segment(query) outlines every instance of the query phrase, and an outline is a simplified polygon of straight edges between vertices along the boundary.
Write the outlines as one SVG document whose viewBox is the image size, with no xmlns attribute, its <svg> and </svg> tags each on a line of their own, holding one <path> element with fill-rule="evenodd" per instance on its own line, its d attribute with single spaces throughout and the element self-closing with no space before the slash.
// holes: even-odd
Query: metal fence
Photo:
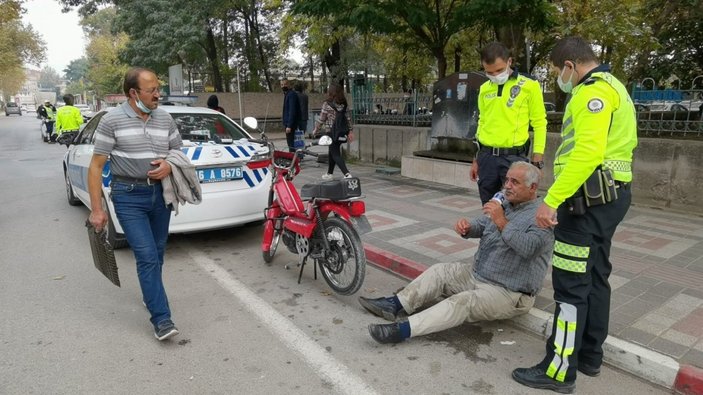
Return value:
<svg viewBox="0 0 703 395">
<path fill-rule="evenodd" d="M 691 135 L 703 137 L 703 90 L 651 90 L 647 91 L 634 89 L 632 94 L 637 112 L 638 126 L 639 133 L 658 135 L 685 136 Z"/>
<path fill-rule="evenodd" d="M 431 126 L 432 120 L 432 114 L 431 110 L 432 104 L 431 96 L 416 94 L 411 95 L 395 94 L 381 94 L 370 96 L 353 97 L 353 122 L 361 124 L 378 124 L 412 126 Z"/>
</svg>

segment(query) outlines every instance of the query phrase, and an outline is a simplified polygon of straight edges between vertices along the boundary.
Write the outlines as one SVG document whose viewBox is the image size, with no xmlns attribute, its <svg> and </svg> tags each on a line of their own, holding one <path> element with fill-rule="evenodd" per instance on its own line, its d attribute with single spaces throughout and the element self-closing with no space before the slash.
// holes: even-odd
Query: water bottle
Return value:
<svg viewBox="0 0 703 395">
<path fill-rule="evenodd" d="M 304 130 L 296 129 L 294 132 L 294 148 L 297 149 L 301 149 L 305 148 L 304 134 Z"/>
<path fill-rule="evenodd" d="M 501 191 L 497 191 L 491 199 L 497 201 L 500 205 L 501 203 L 501 206 L 505 199 L 504 193 Z"/>
<path fill-rule="evenodd" d="M 489 200 L 494 201 L 495 201 L 502 205 L 505 199 L 504 193 L 501 191 L 499 191 L 494 194 L 494 196 Z M 486 215 L 490 217 L 490 215 L 486 214 Z"/>
</svg>

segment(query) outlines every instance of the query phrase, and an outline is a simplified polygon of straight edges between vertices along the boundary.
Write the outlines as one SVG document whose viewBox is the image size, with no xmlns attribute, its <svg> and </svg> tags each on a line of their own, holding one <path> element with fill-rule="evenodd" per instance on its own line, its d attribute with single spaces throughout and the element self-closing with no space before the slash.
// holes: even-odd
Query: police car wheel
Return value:
<svg viewBox="0 0 703 395">
<path fill-rule="evenodd" d="M 82 204 L 82 203 L 74 194 L 70 180 L 68 175 L 67 172 L 64 172 L 65 178 L 66 191 L 68 204 L 72 206 L 77 206 Z"/>
</svg>

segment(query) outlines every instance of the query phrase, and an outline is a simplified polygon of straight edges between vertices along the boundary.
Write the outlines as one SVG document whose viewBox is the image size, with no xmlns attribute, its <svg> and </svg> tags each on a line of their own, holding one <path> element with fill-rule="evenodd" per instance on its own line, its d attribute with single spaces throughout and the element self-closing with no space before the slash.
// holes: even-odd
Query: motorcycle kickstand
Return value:
<svg viewBox="0 0 703 395">
<path fill-rule="evenodd" d="M 300 269 L 298 279 L 298 284 L 300 284 L 304 268 L 305 265 L 307 260 L 307 256 L 306 258 L 303 258 L 301 263 L 300 264 Z"/>
</svg>

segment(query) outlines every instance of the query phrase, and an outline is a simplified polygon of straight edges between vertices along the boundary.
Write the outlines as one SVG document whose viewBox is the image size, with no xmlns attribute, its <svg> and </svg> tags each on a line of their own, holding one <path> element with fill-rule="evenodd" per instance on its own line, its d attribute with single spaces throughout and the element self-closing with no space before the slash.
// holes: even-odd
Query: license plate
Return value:
<svg viewBox="0 0 703 395">
<path fill-rule="evenodd" d="M 243 179 L 242 171 L 242 167 L 229 167 L 225 168 L 218 168 L 198 169 L 197 171 L 200 182 L 203 183 L 219 182 L 232 180 L 239 179 Z"/>
</svg>

